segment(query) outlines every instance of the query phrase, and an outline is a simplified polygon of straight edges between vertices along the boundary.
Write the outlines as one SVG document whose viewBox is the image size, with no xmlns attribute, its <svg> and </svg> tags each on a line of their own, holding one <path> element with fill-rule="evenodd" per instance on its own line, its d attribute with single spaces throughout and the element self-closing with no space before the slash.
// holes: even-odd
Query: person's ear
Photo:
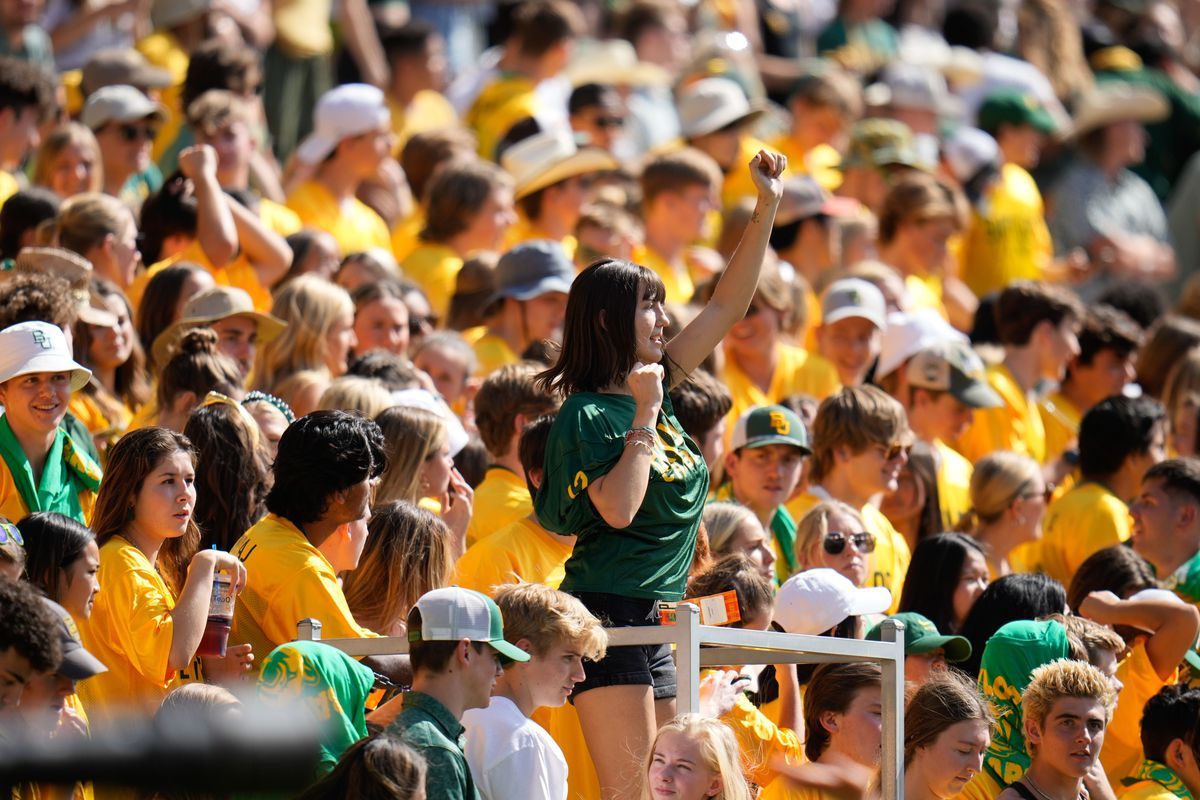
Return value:
<svg viewBox="0 0 1200 800">
<path fill-rule="evenodd" d="M 516 647 L 524 652 L 529 654 L 532 656 L 535 652 L 533 643 L 530 640 L 523 638 L 518 640 L 515 644 Z"/>
<path fill-rule="evenodd" d="M 1040 745 L 1042 737 L 1040 727 L 1033 719 L 1026 717 L 1023 722 L 1026 740 L 1033 745 Z"/>
<path fill-rule="evenodd" d="M 468 666 L 475 654 L 472 648 L 470 640 L 462 639 L 457 644 L 455 650 L 455 657 L 458 662 L 464 666 Z"/>
<path fill-rule="evenodd" d="M 529 469 L 529 479 L 536 489 L 540 489 L 542 485 L 544 477 L 544 470 L 540 468 Z"/>
<path fill-rule="evenodd" d="M 1179 738 L 1175 738 L 1170 742 L 1165 750 L 1164 757 L 1165 764 L 1177 773 L 1181 772 L 1186 765 L 1184 751 L 1190 749 L 1184 741 Z"/>
<path fill-rule="evenodd" d="M 821 714 L 819 718 L 819 722 L 826 731 L 831 734 L 839 730 L 838 714 L 831 711 L 826 711 Z"/>
<path fill-rule="evenodd" d="M 1195 523 L 1197 515 L 1197 506 L 1190 503 L 1184 503 L 1180 505 L 1177 517 L 1180 527 L 1190 527 Z"/>
<path fill-rule="evenodd" d="M 196 393 L 185 390 L 176 395 L 172 407 L 173 412 L 180 415 L 185 414 L 196 405 L 198 398 Z"/>
<path fill-rule="evenodd" d="M 718 774 L 713 779 L 708 789 L 704 794 L 708 797 L 716 797 L 721 791 L 723 787 L 723 778 Z"/>
<path fill-rule="evenodd" d="M 724 460 L 725 471 L 728 477 L 732 478 L 739 460 L 736 450 L 725 453 Z"/>
</svg>

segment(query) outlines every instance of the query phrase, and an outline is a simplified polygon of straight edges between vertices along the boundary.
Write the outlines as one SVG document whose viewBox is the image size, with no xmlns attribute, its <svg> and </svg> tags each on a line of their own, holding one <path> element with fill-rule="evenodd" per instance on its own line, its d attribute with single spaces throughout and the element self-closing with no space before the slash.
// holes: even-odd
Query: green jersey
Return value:
<svg viewBox="0 0 1200 800">
<path fill-rule="evenodd" d="M 625 449 L 625 434 L 632 428 L 636 405 L 632 396 L 584 392 L 570 396 L 559 411 L 547 443 L 543 484 L 535 498 L 535 509 L 542 526 L 557 534 L 578 536 L 560 588 L 565 591 L 610 593 L 627 597 L 676 601 L 682 599 L 709 484 L 707 467 L 697 445 L 685 433 L 675 417 L 669 396 L 664 392 L 663 406 L 657 421 L 653 460 L 645 497 L 630 526 L 617 530 L 607 524 L 591 503 L 587 487 L 614 468 Z"/>
</svg>

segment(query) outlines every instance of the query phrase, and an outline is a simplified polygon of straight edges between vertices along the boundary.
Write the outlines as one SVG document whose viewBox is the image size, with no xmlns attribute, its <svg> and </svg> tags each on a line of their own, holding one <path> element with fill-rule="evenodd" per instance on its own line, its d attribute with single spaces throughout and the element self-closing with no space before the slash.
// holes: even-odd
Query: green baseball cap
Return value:
<svg viewBox="0 0 1200 800">
<path fill-rule="evenodd" d="M 867 167 L 878 168 L 889 165 L 899 165 L 921 168 L 921 163 L 913 143 L 912 129 L 900 121 L 884 118 L 871 118 L 860 121 L 853 126 L 846 154 L 842 161 L 841 168 Z"/>
<path fill-rule="evenodd" d="M 942 649 L 948 662 L 955 663 L 965 661 L 970 657 L 972 650 L 970 642 L 965 637 L 940 635 L 935 625 L 927 617 L 915 612 L 901 612 L 887 618 L 904 623 L 905 655 L 923 655 Z M 882 622 L 870 629 L 866 636 L 867 640 L 882 641 Z"/>
<path fill-rule="evenodd" d="M 751 449 L 774 444 L 781 444 L 796 447 L 806 455 L 812 454 L 807 431 L 803 423 L 796 414 L 785 406 L 773 405 L 753 408 L 740 416 L 735 424 L 731 440 L 731 450 L 736 451 L 743 448 Z"/>
<path fill-rule="evenodd" d="M 530 661 L 530 655 L 504 639 L 502 614 L 499 608 L 491 598 L 479 592 L 459 587 L 448 587 L 430 591 L 420 597 L 415 605 L 421 615 L 421 630 L 408 632 L 409 641 L 447 641 L 456 642 L 465 639 L 489 644 L 504 659 L 520 662 Z"/>
<path fill-rule="evenodd" d="M 1002 89 L 989 94 L 984 100 L 977 113 L 977 121 L 978 127 L 989 133 L 994 135 L 1002 124 L 1017 125 L 1028 125 L 1045 134 L 1053 133 L 1058 128 L 1052 117 L 1034 96 L 1027 93 L 1010 89 Z"/>
</svg>

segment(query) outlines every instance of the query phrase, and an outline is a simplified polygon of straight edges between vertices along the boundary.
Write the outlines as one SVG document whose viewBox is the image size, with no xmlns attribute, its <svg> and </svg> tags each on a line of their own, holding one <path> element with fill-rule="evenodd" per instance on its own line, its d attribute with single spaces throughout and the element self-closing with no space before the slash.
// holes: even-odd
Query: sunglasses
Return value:
<svg viewBox="0 0 1200 800">
<path fill-rule="evenodd" d="M 875 549 L 876 538 L 871 534 L 866 532 L 850 533 L 832 531 L 827 533 L 823 541 L 823 548 L 826 553 L 832 555 L 839 555 L 844 552 L 848 542 L 852 542 L 855 548 L 862 553 L 872 553 Z"/>
<path fill-rule="evenodd" d="M 143 138 L 153 141 L 157 136 L 157 130 L 154 126 L 125 123 L 118 127 L 119 132 L 123 140 L 127 142 L 133 142 Z"/>
<path fill-rule="evenodd" d="M 897 459 L 902 455 L 906 456 L 910 455 L 913 448 L 911 444 L 906 445 L 894 444 L 888 447 L 881 445 L 877 445 L 878 450 L 883 454 L 885 461 L 893 461 Z"/>
<path fill-rule="evenodd" d="M 601 116 L 596 118 L 594 123 L 598 129 L 618 129 L 624 127 L 626 118 L 614 116 Z"/>
<path fill-rule="evenodd" d="M 10 540 L 23 547 L 25 543 L 22 535 L 18 528 L 13 524 L 9 522 L 0 522 L 0 545 L 6 544 Z"/>
<path fill-rule="evenodd" d="M 1047 482 L 1042 493 L 1022 491 L 1019 496 L 1024 499 L 1043 499 L 1048 505 L 1051 501 L 1057 488 L 1054 483 Z"/>
</svg>

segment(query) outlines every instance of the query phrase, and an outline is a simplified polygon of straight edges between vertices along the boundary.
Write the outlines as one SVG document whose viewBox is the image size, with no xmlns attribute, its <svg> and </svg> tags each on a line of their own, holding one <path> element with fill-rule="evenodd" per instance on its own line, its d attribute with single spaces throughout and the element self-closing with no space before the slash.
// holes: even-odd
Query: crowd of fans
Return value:
<svg viewBox="0 0 1200 800">
<path fill-rule="evenodd" d="M 876 663 L 712 667 L 702 672 L 700 713 L 677 715 L 675 661 L 669 646 L 610 646 L 609 629 L 673 624 L 676 603 L 695 601 L 711 625 L 879 640 L 886 618 L 904 623 L 904 800 L 1200 799 L 1200 4 L 1194 0 L 338 0 L 0 0 L 0 742 L 20 753 L 101 743 L 119 749 L 132 724 L 184 730 L 273 707 L 322 721 L 312 774 L 277 776 L 307 798 L 801 800 L 881 798 L 882 672 Z M 12 798 L 224 797 L 183 784 L 110 786 L 85 773 L 9 779 Z M 355 658 L 319 639 L 405 638 L 405 652 Z"/>
</svg>

